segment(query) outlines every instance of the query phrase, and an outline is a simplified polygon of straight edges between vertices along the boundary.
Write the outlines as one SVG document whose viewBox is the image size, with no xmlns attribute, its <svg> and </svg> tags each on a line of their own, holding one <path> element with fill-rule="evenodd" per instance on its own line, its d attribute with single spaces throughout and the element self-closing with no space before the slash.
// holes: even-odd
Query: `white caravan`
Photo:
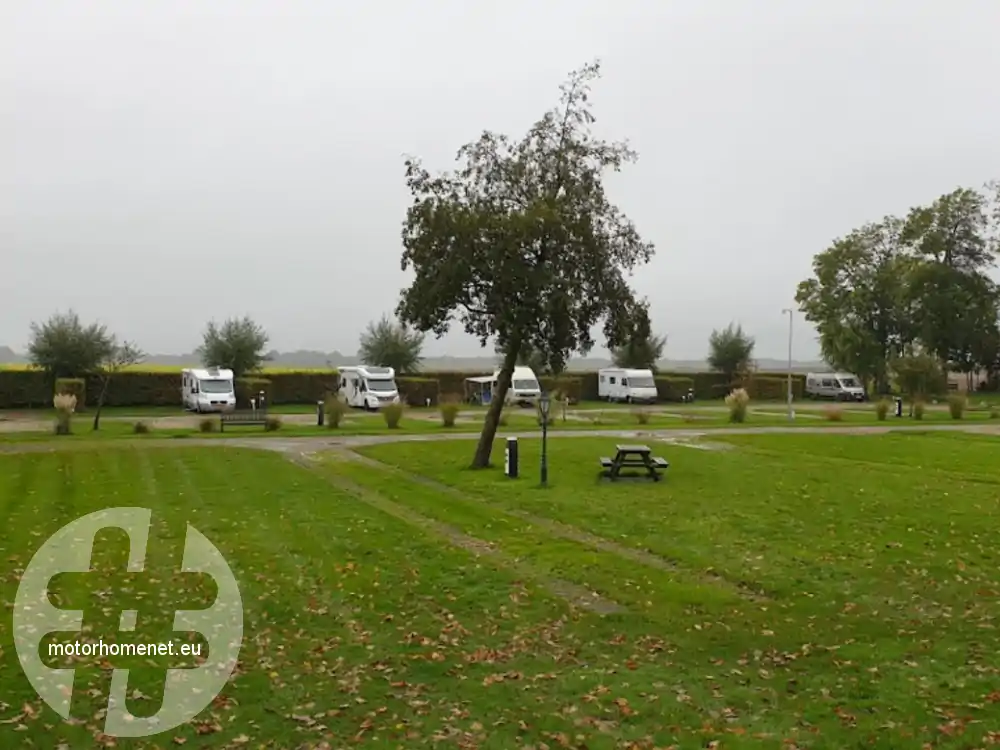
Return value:
<svg viewBox="0 0 1000 750">
<path fill-rule="evenodd" d="M 819 399 L 832 399 L 840 401 L 864 401 L 867 397 L 865 390 L 860 381 L 855 375 L 848 373 L 808 373 L 806 377 L 805 390 L 805 395 L 810 398 Z"/>
<path fill-rule="evenodd" d="M 236 397 L 234 389 L 234 378 L 232 370 L 213 368 L 204 369 L 182 369 L 181 395 L 183 408 L 199 413 L 230 411 L 236 408 Z"/>
<path fill-rule="evenodd" d="M 516 366 L 512 374 L 511 383 L 505 398 L 505 404 L 518 404 L 524 406 L 532 406 L 539 400 L 541 393 L 540 385 L 531 367 Z M 466 378 L 466 384 L 467 396 L 471 402 L 485 405 L 491 403 L 493 394 L 498 390 L 499 370 L 490 375 Z"/>
<path fill-rule="evenodd" d="M 609 401 L 642 402 L 652 403 L 656 401 L 658 393 L 653 374 L 650 369 L 605 368 L 598 371 L 598 397 Z"/>
<path fill-rule="evenodd" d="M 338 393 L 340 399 L 349 406 L 369 410 L 376 410 L 386 404 L 399 403 L 400 399 L 394 376 L 394 368 L 360 365 L 339 367 L 340 385 Z"/>
</svg>

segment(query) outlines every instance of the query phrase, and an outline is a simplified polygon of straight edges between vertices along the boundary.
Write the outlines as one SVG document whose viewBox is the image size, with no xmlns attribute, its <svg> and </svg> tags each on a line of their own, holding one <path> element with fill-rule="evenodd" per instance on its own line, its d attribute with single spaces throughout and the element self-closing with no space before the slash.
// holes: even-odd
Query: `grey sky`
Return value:
<svg viewBox="0 0 1000 750">
<path fill-rule="evenodd" d="M 23 351 L 30 322 L 71 307 L 153 352 L 185 353 L 197 345 L 206 320 L 250 313 L 269 330 L 275 348 L 354 351 L 365 323 L 392 309 L 406 277 L 399 269 L 399 228 L 408 199 L 402 176 L 402 154 L 415 153 L 433 166 L 447 167 L 456 149 L 486 128 L 519 135 L 553 103 L 567 71 L 600 56 L 606 73 L 594 92 L 599 129 L 609 137 L 630 139 L 641 160 L 609 183 L 614 197 L 659 251 L 634 284 L 651 299 L 655 328 L 669 334 L 669 358 L 701 358 L 710 330 L 737 319 L 758 339 L 758 357 L 784 356 L 787 321 L 782 316 L 815 253 L 857 225 L 1000 175 L 999 4 L 993 0 L 827 0 L 807 3 L 772 0 L 536 0 L 349 3 L 338 0 L 212 0 L 3 1 L 0 37 L 0 342 Z M 428 354 L 474 354 L 475 341 L 458 332 L 428 346 Z M 799 318 L 795 358 L 813 358 L 818 346 Z"/>
</svg>

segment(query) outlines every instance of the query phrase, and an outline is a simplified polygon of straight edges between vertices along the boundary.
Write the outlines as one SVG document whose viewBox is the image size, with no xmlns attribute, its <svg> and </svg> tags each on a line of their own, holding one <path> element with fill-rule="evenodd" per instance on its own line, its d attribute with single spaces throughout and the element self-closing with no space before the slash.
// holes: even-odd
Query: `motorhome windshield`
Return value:
<svg viewBox="0 0 1000 750">
<path fill-rule="evenodd" d="M 366 379 L 368 390 L 376 392 L 393 392 L 397 390 L 394 380 L 390 379 Z"/>
<path fill-rule="evenodd" d="M 861 387 L 859 383 L 855 378 L 851 377 L 843 377 L 838 380 L 843 388 L 856 388 Z"/>
<path fill-rule="evenodd" d="M 631 387 L 640 388 L 655 388 L 655 383 L 653 377 L 640 376 L 638 377 L 632 377 L 628 378 L 628 383 Z"/>
<path fill-rule="evenodd" d="M 512 386 L 515 390 L 522 391 L 535 391 L 540 390 L 538 382 L 532 379 L 517 379 L 512 382 Z"/>
<path fill-rule="evenodd" d="M 217 394 L 230 393 L 233 391 L 233 386 L 232 381 L 221 379 L 205 379 L 199 381 L 199 385 L 202 392 L 207 393 L 213 393 Z"/>
</svg>

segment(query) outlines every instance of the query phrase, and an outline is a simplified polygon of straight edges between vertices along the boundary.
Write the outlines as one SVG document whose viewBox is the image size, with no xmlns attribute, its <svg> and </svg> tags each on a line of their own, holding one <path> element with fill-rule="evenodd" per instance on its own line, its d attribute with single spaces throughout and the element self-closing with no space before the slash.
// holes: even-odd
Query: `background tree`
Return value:
<svg viewBox="0 0 1000 750">
<path fill-rule="evenodd" d="M 265 330 L 248 316 L 228 319 L 220 326 L 213 321 L 209 322 L 203 335 L 203 342 L 198 351 L 202 362 L 205 366 L 231 369 L 237 378 L 259 370 L 267 358 L 265 352 L 269 339 Z"/>
<path fill-rule="evenodd" d="M 141 363 L 147 355 L 134 344 L 128 341 L 119 344 L 113 340 L 111 352 L 99 363 L 99 371 L 101 382 L 101 387 L 93 422 L 93 431 L 99 430 L 101 413 L 109 386 L 113 377 L 123 369 Z"/>
<path fill-rule="evenodd" d="M 632 222 L 607 200 L 601 175 L 608 169 L 617 170 L 637 157 L 626 145 L 596 139 L 589 126 L 595 121 L 588 100 L 590 83 L 600 76 L 597 62 L 573 73 L 562 87 L 561 105 L 545 114 L 519 142 L 488 132 L 458 151 L 459 169 L 432 176 L 415 158 L 406 161 L 406 181 L 413 198 L 404 223 L 402 269 L 416 272 L 411 286 L 403 291 L 397 312 L 402 321 L 442 337 L 455 317 L 484 346 L 494 337 L 504 353 L 496 390 L 472 461 L 473 468 L 488 466 L 498 421 L 514 368 L 524 345 L 536 350 L 552 371 L 561 371 L 571 351 L 585 354 L 594 346 L 590 330 L 602 320 L 609 347 L 621 346 L 635 323 L 648 327 L 646 304 L 637 300 L 625 275 L 652 256 L 654 247 L 641 239 Z"/>
<path fill-rule="evenodd" d="M 816 326 L 823 358 L 834 368 L 854 373 L 866 383 L 874 380 L 876 392 L 887 392 L 889 376 L 887 360 L 903 353 L 912 342 L 914 336 L 912 310 L 906 295 L 913 264 L 902 241 L 903 222 L 897 218 L 887 217 L 880 222 L 868 224 L 835 241 L 830 248 L 816 255 L 813 262 L 814 277 L 798 284 L 796 301 L 807 320 Z"/>
<path fill-rule="evenodd" d="M 32 322 L 28 354 L 32 365 L 44 370 L 53 378 L 81 377 L 97 370 L 102 362 L 112 354 L 115 342 L 104 325 L 96 323 L 84 326 L 76 312 L 70 311 L 64 314 L 58 312 L 41 324 Z"/>
<path fill-rule="evenodd" d="M 378 322 L 370 323 L 360 339 L 359 357 L 367 364 L 393 368 L 397 373 L 406 374 L 416 372 L 422 360 L 421 353 L 425 337 L 424 333 L 412 330 L 403 323 L 391 320 L 388 316 L 383 316 Z"/>
<path fill-rule="evenodd" d="M 913 405 L 916 401 L 933 396 L 941 395 L 947 391 L 947 376 L 936 357 L 926 352 L 917 353 L 894 358 L 891 365 L 892 370 L 901 393 L 909 400 L 911 417 L 913 412 Z"/>
<path fill-rule="evenodd" d="M 662 358 L 667 341 L 666 336 L 658 336 L 648 332 L 644 335 L 636 335 L 630 336 L 624 345 L 610 350 L 613 364 L 617 367 L 631 369 L 650 369 L 655 373 L 657 369 L 656 363 Z"/>
<path fill-rule="evenodd" d="M 740 325 L 730 323 L 723 331 L 713 330 L 709 340 L 708 364 L 712 369 L 725 374 L 729 384 L 734 383 L 738 375 L 748 370 L 755 345 L 754 339 L 745 333 Z"/>
</svg>

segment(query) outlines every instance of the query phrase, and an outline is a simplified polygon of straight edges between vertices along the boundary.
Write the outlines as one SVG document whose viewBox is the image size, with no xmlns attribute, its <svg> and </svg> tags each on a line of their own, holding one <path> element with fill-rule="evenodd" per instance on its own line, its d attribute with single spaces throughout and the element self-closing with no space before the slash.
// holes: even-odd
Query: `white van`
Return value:
<svg viewBox="0 0 1000 750">
<path fill-rule="evenodd" d="M 652 370 L 646 369 L 605 368 L 598 371 L 598 397 L 610 401 L 638 402 L 653 403 L 657 398 L 657 390 Z"/>
<path fill-rule="evenodd" d="M 183 409 L 198 412 L 213 412 L 232 411 L 236 406 L 236 397 L 234 389 L 234 378 L 232 370 L 213 368 L 204 369 L 182 369 L 181 393 Z"/>
<path fill-rule="evenodd" d="M 865 401 L 868 397 L 860 381 L 855 375 L 848 373 L 808 373 L 806 379 L 804 392 L 808 398 L 821 399 L 831 399 L 841 401 Z"/>
<path fill-rule="evenodd" d="M 400 399 L 393 368 L 374 366 L 360 365 L 339 367 L 340 385 L 338 393 L 340 400 L 351 407 L 375 410 L 386 404 L 399 403 Z"/>
<path fill-rule="evenodd" d="M 505 398 L 505 405 L 514 403 L 524 406 L 531 406 L 537 403 L 541 394 L 541 389 L 538 381 L 531 367 L 516 366 L 512 374 L 511 383 Z M 479 376 L 466 378 L 466 397 L 471 403 L 483 405 L 491 404 L 493 394 L 497 391 L 499 376 L 499 371 L 495 371 L 493 375 Z"/>
</svg>

